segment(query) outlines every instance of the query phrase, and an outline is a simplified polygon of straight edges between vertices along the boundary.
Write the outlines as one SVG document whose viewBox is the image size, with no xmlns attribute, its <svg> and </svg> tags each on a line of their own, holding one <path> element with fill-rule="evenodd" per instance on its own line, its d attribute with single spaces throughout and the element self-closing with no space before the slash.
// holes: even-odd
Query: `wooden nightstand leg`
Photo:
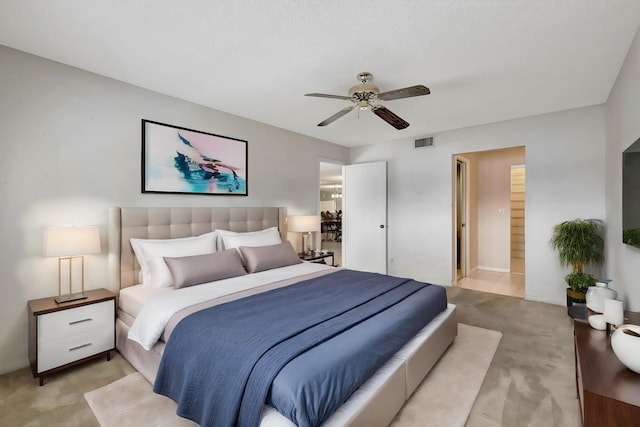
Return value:
<svg viewBox="0 0 640 427">
<path fill-rule="evenodd" d="M 111 359 L 111 353 L 109 350 L 107 353 L 107 361 L 110 361 Z"/>
<path fill-rule="evenodd" d="M 41 375 L 39 377 L 39 386 L 43 386 L 44 382 L 44 377 L 45 376 Z"/>
</svg>

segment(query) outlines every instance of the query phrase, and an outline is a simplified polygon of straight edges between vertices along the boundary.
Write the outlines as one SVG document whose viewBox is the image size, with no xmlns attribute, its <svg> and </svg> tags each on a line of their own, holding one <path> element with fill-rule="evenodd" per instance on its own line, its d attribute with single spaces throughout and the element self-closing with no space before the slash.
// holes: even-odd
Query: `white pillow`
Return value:
<svg viewBox="0 0 640 427">
<path fill-rule="evenodd" d="M 219 250 L 237 248 L 241 246 L 254 247 L 274 245 L 282 242 L 277 227 L 272 227 L 263 230 L 252 232 L 235 232 L 224 230 L 215 230 L 220 236 L 219 242 L 223 243 L 218 248 Z"/>
<path fill-rule="evenodd" d="M 198 236 L 172 239 L 143 239 L 131 238 L 130 241 L 141 268 L 143 287 L 149 287 L 156 288 L 173 286 L 173 279 L 163 257 L 179 257 L 206 254 L 216 252 L 217 233 L 215 231 Z"/>
</svg>

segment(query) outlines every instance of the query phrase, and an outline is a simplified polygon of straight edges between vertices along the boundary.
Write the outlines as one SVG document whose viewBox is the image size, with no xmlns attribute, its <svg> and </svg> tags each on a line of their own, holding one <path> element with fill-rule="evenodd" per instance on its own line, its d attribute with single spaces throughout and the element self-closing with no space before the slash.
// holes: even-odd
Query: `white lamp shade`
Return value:
<svg viewBox="0 0 640 427">
<path fill-rule="evenodd" d="M 60 228 L 49 228 L 45 230 L 43 245 L 44 257 L 63 257 L 101 253 L 99 227 L 62 227 Z"/>
<path fill-rule="evenodd" d="M 320 231 L 320 216 L 316 215 L 309 215 L 305 216 L 288 216 L 288 232 L 313 232 Z"/>
</svg>

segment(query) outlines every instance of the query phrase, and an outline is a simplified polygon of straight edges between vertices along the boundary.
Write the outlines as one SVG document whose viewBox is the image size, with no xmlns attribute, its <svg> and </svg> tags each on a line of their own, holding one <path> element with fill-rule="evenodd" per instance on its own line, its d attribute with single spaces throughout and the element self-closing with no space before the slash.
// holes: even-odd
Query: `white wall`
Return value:
<svg viewBox="0 0 640 427">
<path fill-rule="evenodd" d="M 640 137 L 640 79 L 640 34 L 636 34 L 635 39 L 625 60 L 605 107 L 606 139 L 606 163 L 607 167 L 606 180 L 606 200 L 607 218 L 606 263 L 608 275 L 612 280 L 611 287 L 619 291 L 619 298 L 625 300 L 626 308 L 635 311 L 640 311 L 640 277 L 638 273 L 638 264 L 640 260 L 640 249 L 622 243 L 622 152 Z"/>
<path fill-rule="evenodd" d="M 2 197 L 0 224 L 0 373 L 7 372 L 27 365 L 27 321 L 26 302 L 31 299 L 57 295 L 57 260 L 41 257 L 42 232 L 46 226 L 77 225 L 98 225 L 101 229 L 103 254 L 86 258 L 86 288 L 107 287 L 106 229 L 108 208 L 114 206 L 286 206 L 290 214 L 312 214 L 318 211 L 318 159 L 323 158 L 345 162 L 349 154 L 345 148 L 159 94 L 4 47 L 0 46 L 0 159 L 0 190 Z M 140 194 L 141 122 L 143 118 L 247 140 L 249 152 L 249 196 L 225 196 Z"/>
<path fill-rule="evenodd" d="M 435 135 L 435 147 L 415 151 L 412 140 L 405 139 L 352 149 L 350 155 L 352 164 L 382 160 L 388 161 L 389 196 L 388 245 L 390 274 L 412 277 L 437 284 L 450 284 L 452 277 L 452 158 L 453 154 L 519 146 L 526 148 L 527 180 L 526 209 L 526 299 L 565 304 L 565 292 L 564 275 L 569 271 L 560 267 L 557 256 L 548 243 L 553 225 L 565 220 L 580 217 L 605 219 L 605 144 L 603 107 L 596 106 L 450 131 Z"/>
</svg>

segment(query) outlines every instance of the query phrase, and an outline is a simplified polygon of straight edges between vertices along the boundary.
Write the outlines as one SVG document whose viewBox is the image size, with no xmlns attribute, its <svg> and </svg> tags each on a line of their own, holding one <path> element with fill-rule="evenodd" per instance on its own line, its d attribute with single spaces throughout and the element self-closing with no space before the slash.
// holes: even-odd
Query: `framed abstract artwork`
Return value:
<svg viewBox="0 0 640 427">
<path fill-rule="evenodd" d="M 142 193 L 167 193 L 247 196 L 247 141 L 142 119 Z"/>
</svg>

